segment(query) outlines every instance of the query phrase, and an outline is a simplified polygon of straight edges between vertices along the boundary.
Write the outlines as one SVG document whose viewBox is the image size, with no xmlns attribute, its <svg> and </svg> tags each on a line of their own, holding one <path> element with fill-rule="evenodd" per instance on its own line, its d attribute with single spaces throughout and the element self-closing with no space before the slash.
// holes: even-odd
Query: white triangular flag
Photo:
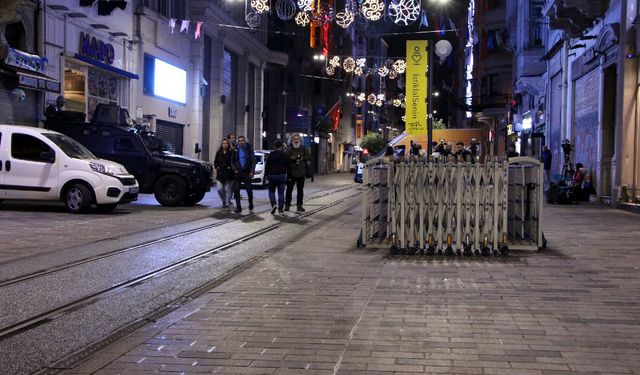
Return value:
<svg viewBox="0 0 640 375">
<path fill-rule="evenodd" d="M 181 34 L 183 32 L 188 32 L 189 22 L 191 21 L 187 20 L 182 20 L 180 30 Z"/>
<path fill-rule="evenodd" d="M 176 24 L 176 19 L 171 18 L 170 20 L 169 18 L 169 26 L 172 34 L 173 34 Z"/>
</svg>

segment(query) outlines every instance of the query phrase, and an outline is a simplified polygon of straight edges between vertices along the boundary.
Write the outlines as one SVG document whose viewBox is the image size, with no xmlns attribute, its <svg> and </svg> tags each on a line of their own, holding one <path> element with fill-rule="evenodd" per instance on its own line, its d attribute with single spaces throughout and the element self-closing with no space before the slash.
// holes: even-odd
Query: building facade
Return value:
<svg viewBox="0 0 640 375">
<path fill-rule="evenodd" d="M 582 163 L 587 172 L 588 180 L 593 184 L 597 197 L 604 203 L 626 203 L 635 199 L 638 190 L 638 103 L 637 98 L 638 59 L 635 52 L 638 44 L 637 22 L 638 12 L 636 0 L 617 0 L 594 2 L 585 7 L 582 1 L 559 1 L 547 0 L 543 11 L 548 18 L 550 30 L 547 41 L 547 82 L 546 129 L 547 143 L 553 153 L 552 174 L 559 178 L 563 175 L 564 157 L 561 146 L 565 140 L 571 143 L 573 149 L 568 159 L 570 163 Z"/>
<path fill-rule="evenodd" d="M 163 138 L 168 149 L 176 153 L 213 160 L 222 138 L 231 133 L 246 136 L 249 142 L 258 146 L 262 145 L 263 127 L 264 71 L 269 64 L 284 66 L 288 62 L 286 54 L 269 50 L 266 45 L 266 32 L 246 28 L 244 4 L 222 1 L 145 0 L 122 2 L 63 0 L 17 2 L 13 14 L 0 19 L 0 27 L 12 43 L 1 42 L 2 51 L 19 49 L 47 62 L 45 68 L 29 74 L 48 84 L 26 92 L 20 101 L 3 101 L 0 110 L 9 123 L 40 126 L 47 105 L 54 104 L 60 94 L 66 98 L 65 110 L 85 113 L 89 122 L 97 104 L 113 103 L 128 109 L 131 116 L 140 123 L 146 123 Z M 18 68 L 2 64 L 0 94 L 12 96 L 20 86 Z"/>
</svg>

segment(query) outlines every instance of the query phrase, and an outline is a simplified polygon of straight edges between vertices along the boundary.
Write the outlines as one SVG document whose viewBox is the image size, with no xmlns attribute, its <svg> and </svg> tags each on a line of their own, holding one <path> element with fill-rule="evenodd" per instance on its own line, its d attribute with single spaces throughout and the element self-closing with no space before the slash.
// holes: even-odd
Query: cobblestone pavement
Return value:
<svg viewBox="0 0 640 375">
<path fill-rule="evenodd" d="M 149 373 L 268 373 L 370 374 L 409 373 L 556 375 L 565 374 L 640 373 L 640 216 L 590 205 L 546 207 L 545 220 L 549 249 L 543 252 L 514 252 L 507 258 L 460 258 L 390 257 L 386 249 L 355 249 L 355 241 L 359 228 L 359 208 L 348 212 L 237 275 L 181 309 L 115 343 L 68 373 L 128 374 Z"/>
<path fill-rule="evenodd" d="M 113 213 L 103 214 L 95 212 L 84 215 L 79 215 L 67 213 L 63 204 L 55 202 L 19 201 L 6 201 L 0 204 L 0 264 L 16 259 L 102 240 L 122 237 L 126 235 L 157 228 L 169 227 L 209 217 L 219 211 L 221 203 L 215 188 L 205 196 L 202 202 L 193 207 L 162 207 L 151 194 L 141 194 L 139 200 L 130 204 L 119 205 Z M 353 184 L 352 174 L 332 174 L 315 177 L 315 183 L 308 180 L 305 185 L 305 194 L 311 194 L 347 184 Z M 269 206 L 268 194 L 266 189 L 253 190 L 256 210 L 263 209 Z M 246 199 L 246 194 L 243 189 L 242 194 Z M 245 211 L 247 202 L 243 200 Z"/>
</svg>

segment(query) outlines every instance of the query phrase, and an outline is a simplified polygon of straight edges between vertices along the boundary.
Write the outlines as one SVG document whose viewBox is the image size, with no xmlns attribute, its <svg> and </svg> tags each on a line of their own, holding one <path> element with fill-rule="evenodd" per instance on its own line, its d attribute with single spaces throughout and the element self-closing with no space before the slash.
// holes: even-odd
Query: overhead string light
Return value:
<svg viewBox="0 0 640 375">
<path fill-rule="evenodd" d="M 251 0 L 250 4 L 252 9 L 257 13 L 260 14 L 264 13 L 270 10 L 269 4 L 269 0 Z"/>
<path fill-rule="evenodd" d="M 301 11 L 295 16 L 295 21 L 297 25 L 301 27 L 305 27 L 309 24 L 311 20 L 309 15 L 307 12 Z"/>
<path fill-rule="evenodd" d="M 377 21 L 381 19 L 384 14 L 385 5 L 384 1 L 380 0 L 363 0 L 361 7 L 362 14 L 367 20 L 372 21 Z"/>
</svg>

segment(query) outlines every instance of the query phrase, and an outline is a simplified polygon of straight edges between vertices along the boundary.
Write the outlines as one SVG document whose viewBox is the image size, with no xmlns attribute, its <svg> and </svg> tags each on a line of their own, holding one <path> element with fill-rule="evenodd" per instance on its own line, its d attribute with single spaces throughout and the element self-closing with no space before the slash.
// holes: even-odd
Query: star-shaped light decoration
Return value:
<svg viewBox="0 0 640 375">
<path fill-rule="evenodd" d="M 367 102 L 372 105 L 376 103 L 377 99 L 375 94 L 371 93 L 373 94 L 369 94 L 367 98 Z"/>
<path fill-rule="evenodd" d="M 329 61 L 329 65 L 335 68 L 339 67 L 340 65 L 340 57 L 338 56 L 333 56 Z"/>
<path fill-rule="evenodd" d="M 355 18 L 355 17 L 354 13 L 349 10 L 346 9 L 342 11 L 337 13 L 335 17 L 336 17 L 336 23 L 341 27 L 345 29 L 349 27 L 353 22 Z"/>
<path fill-rule="evenodd" d="M 363 0 L 361 7 L 361 11 L 363 15 L 367 20 L 372 21 L 377 21 L 381 19 L 384 14 L 385 5 L 383 0 Z"/>
<path fill-rule="evenodd" d="M 312 9 L 313 1 L 315 0 L 298 0 L 298 6 L 301 11 L 306 12 L 311 11 Z"/>
<path fill-rule="evenodd" d="M 397 73 L 401 74 L 405 73 L 406 69 L 406 63 L 404 60 L 400 59 L 398 61 L 397 59 L 393 65 L 394 69 Z"/>
<path fill-rule="evenodd" d="M 383 103 L 383 101 L 381 100 L 377 100 L 375 104 L 377 105 L 375 106 L 382 107 Z"/>
<path fill-rule="evenodd" d="M 389 15 L 395 24 L 404 25 L 406 26 L 416 21 L 420 14 L 420 0 L 397 0 L 397 2 L 392 1 L 389 5 Z"/>
<path fill-rule="evenodd" d="M 351 57 L 349 57 L 344 60 L 343 65 L 344 70 L 349 73 L 353 72 L 355 67 L 355 62 L 353 58 Z"/>
<path fill-rule="evenodd" d="M 308 13 L 304 12 L 298 12 L 298 13 L 295 17 L 295 21 L 298 26 L 302 27 L 306 27 L 310 22 L 310 17 Z"/>
<path fill-rule="evenodd" d="M 389 69 L 385 66 L 383 66 L 378 69 L 378 73 L 381 77 L 385 77 L 389 73 Z"/>
<path fill-rule="evenodd" d="M 269 0 L 251 0 L 251 7 L 256 13 L 261 14 L 266 12 L 270 10 L 269 4 Z"/>
<path fill-rule="evenodd" d="M 389 78 L 392 79 L 392 80 L 397 78 L 398 77 L 398 73 L 394 70 L 390 70 L 389 73 Z"/>
<path fill-rule="evenodd" d="M 364 71 L 362 67 L 358 66 L 354 69 L 354 73 L 358 76 L 362 76 L 364 73 Z"/>
<path fill-rule="evenodd" d="M 335 68 L 332 66 L 328 66 L 327 65 L 326 70 L 327 75 L 332 76 L 335 74 Z"/>
<path fill-rule="evenodd" d="M 366 97 L 366 94 L 363 92 L 362 92 L 358 94 L 357 99 L 357 100 L 361 101 L 365 101 Z"/>
<path fill-rule="evenodd" d="M 359 67 L 364 68 L 364 67 L 366 64 L 366 58 L 360 58 L 356 59 L 356 65 Z"/>
</svg>

